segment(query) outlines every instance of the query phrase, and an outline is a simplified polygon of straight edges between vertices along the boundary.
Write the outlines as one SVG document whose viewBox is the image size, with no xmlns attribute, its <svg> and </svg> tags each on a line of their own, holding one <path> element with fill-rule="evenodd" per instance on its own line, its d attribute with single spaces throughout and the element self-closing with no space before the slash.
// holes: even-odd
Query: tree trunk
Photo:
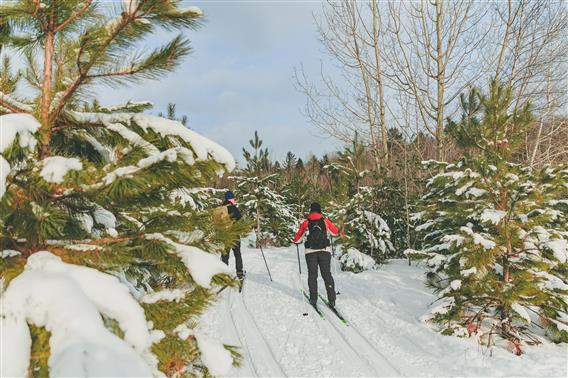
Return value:
<svg viewBox="0 0 568 378">
<path fill-rule="evenodd" d="M 370 81 L 370 75 L 361 51 L 358 38 L 360 38 L 357 29 L 358 11 L 356 3 L 350 3 L 350 10 L 350 30 L 351 36 L 353 40 L 354 57 L 357 61 L 358 66 L 363 84 L 364 84 L 366 109 L 366 116 L 369 128 L 369 130 L 376 173 L 379 174 L 381 165 L 380 148 L 376 133 L 375 126 L 376 126 L 374 108 L 374 100 L 371 94 Z"/>
<path fill-rule="evenodd" d="M 505 255 L 502 259 L 503 271 L 503 280 L 504 284 L 507 284 L 509 281 L 509 274 L 510 276 L 509 268 L 509 264 L 508 259 Z"/>
<path fill-rule="evenodd" d="M 53 31 L 47 31 L 45 38 L 44 65 L 42 89 L 42 95 L 40 109 L 40 116 L 41 124 L 40 135 L 39 158 L 42 159 L 49 156 L 49 146 L 51 135 L 51 126 L 49 118 L 49 111 L 51 99 L 52 75 L 52 71 L 54 47 L 54 35 Z"/>
<path fill-rule="evenodd" d="M 381 155 L 382 164 L 388 174 L 389 168 L 388 134 L 385 119 L 385 105 L 382 70 L 380 57 L 379 36 L 379 16 L 377 8 L 377 0 L 373 0 L 372 4 L 373 22 L 373 40 L 375 56 L 375 71 L 379 101 L 379 119 L 381 130 L 381 139 L 382 157 Z"/>
<path fill-rule="evenodd" d="M 436 59 L 437 67 L 437 96 L 436 129 L 436 138 L 437 142 L 436 157 L 438 161 L 445 161 L 444 140 L 444 113 L 445 65 L 443 61 L 444 56 L 443 47 L 442 15 L 442 5 L 441 0 L 436 0 L 436 29 L 437 47 L 436 45 L 437 55 Z"/>
<path fill-rule="evenodd" d="M 413 247 L 411 243 L 410 226 L 410 218 L 409 201 L 408 194 L 409 196 L 408 179 L 408 172 L 407 151 L 407 147 L 403 145 L 404 155 L 404 169 L 403 173 L 404 181 L 405 192 L 404 196 L 405 202 L 406 230 L 406 239 L 407 249 Z M 408 265 L 411 266 L 411 259 L 408 255 Z"/>
</svg>

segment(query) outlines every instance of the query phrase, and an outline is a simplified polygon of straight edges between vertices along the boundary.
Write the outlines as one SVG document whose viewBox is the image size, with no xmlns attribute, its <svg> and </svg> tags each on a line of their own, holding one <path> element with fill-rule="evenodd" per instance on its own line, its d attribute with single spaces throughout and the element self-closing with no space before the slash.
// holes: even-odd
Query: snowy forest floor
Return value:
<svg viewBox="0 0 568 378">
<path fill-rule="evenodd" d="M 525 347 L 525 354 L 519 357 L 500 348 L 493 348 L 492 353 L 472 339 L 443 336 L 431 330 L 419 320 L 435 297 L 424 285 L 424 270 L 403 260 L 395 260 L 377 270 L 360 273 L 340 272 L 334 276 L 338 291 L 337 307 L 349 322 L 349 327 L 342 324 L 319 300 L 318 305 L 324 312 L 324 321 L 301 299 L 300 284 L 307 288 L 307 278 L 305 262 L 301 248 L 302 275 L 300 281 L 295 247 L 265 249 L 265 253 L 273 278 L 270 282 L 260 250 L 248 248 L 243 240 L 243 258 L 247 277 L 242 294 L 230 288 L 223 291 L 219 299 L 202 317 L 199 328 L 227 344 L 238 346 L 243 356 L 242 367 L 233 369 L 230 376 L 474 376 L 566 376 L 568 371 L 568 346 L 549 343 L 535 347 Z M 324 295 L 323 282 L 319 277 L 319 292 Z M 234 259 L 231 252 L 230 265 L 234 266 Z"/>
</svg>

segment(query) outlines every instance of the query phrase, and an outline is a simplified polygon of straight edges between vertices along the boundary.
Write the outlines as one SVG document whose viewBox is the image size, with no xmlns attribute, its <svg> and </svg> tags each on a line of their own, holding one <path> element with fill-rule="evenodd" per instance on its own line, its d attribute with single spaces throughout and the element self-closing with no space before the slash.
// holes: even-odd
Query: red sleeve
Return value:
<svg viewBox="0 0 568 378">
<path fill-rule="evenodd" d="M 337 236 L 339 232 L 337 228 L 328 218 L 324 218 L 324 222 L 325 222 L 327 228 L 333 236 Z"/>
<path fill-rule="evenodd" d="M 300 225 L 298 230 L 294 238 L 294 242 L 298 242 L 308 227 L 308 221 L 306 220 L 304 220 Z"/>
</svg>

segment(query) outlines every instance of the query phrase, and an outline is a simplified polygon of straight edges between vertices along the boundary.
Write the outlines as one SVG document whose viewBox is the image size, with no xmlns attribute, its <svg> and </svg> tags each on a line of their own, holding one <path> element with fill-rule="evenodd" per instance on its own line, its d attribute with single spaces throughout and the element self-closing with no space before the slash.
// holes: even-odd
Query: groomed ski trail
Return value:
<svg viewBox="0 0 568 378">
<path fill-rule="evenodd" d="M 214 305 L 208 308 L 199 321 L 199 329 L 227 344 L 237 346 L 243 356 L 242 366 L 233 369 L 227 376 L 238 377 L 289 376 L 300 377 L 459 376 L 563 376 L 568 365 L 566 349 L 552 344 L 527 349 L 527 353 L 520 358 L 504 350 L 492 349 L 492 356 L 472 338 L 465 339 L 443 336 L 431 330 L 419 320 L 435 297 L 424 285 L 424 269 L 416 266 L 409 267 L 403 260 L 394 261 L 378 270 L 356 274 L 345 272 L 334 273 L 335 282 L 341 293 L 337 298 L 337 308 L 350 324 L 345 326 L 319 299 L 318 304 L 325 317 L 324 321 L 304 300 L 300 288 L 307 288 L 307 272 L 304 256 L 301 249 L 302 274 L 300 279 L 295 247 L 283 248 L 266 248 L 264 252 L 274 281 L 270 282 L 260 251 L 246 246 L 245 240 L 242 245 L 243 258 L 247 276 L 242 294 L 232 287 L 224 290 Z M 322 279 L 318 277 L 319 293 L 326 297 Z M 549 363 L 541 364 L 544 354 Z M 234 268 L 232 256 L 229 264 Z"/>
<path fill-rule="evenodd" d="M 380 373 L 366 357 L 361 356 L 359 351 L 354 347 L 346 336 L 347 328 L 345 325 L 340 323 L 338 328 L 335 322 L 337 318 L 327 307 L 322 301 L 318 301 L 318 309 L 324 314 L 325 320 L 318 316 L 318 326 L 333 340 L 336 347 L 341 349 L 344 355 L 348 357 L 351 362 L 358 361 L 356 364 L 362 368 L 364 372 L 364 376 L 391 376 L 391 374 L 384 375 Z M 307 287 L 302 282 L 302 288 L 304 292 L 308 293 Z M 310 308 L 311 313 L 314 314 L 315 310 Z"/>
<path fill-rule="evenodd" d="M 225 302 L 227 305 L 226 313 L 230 316 L 232 324 L 232 328 L 237 333 L 240 344 L 244 350 L 244 356 L 250 368 L 255 376 L 264 377 L 281 377 L 285 375 L 270 347 L 259 330 L 254 320 L 245 303 L 244 296 L 247 288 L 243 287 L 241 294 L 235 289 L 229 290 Z"/>
<path fill-rule="evenodd" d="M 322 300 L 319 300 L 320 306 L 324 314 L 326 319 L 332 326 L 337 333 L 355 354 L 361 360 L 373 370 L 372 376 L 381 377 L 396 377 L 401 376 L 400 370 L 393 366 L 383 354 L 377 350 L 365 336 L 350 322 L 348 316 L 346 319 L 349 324 L 348 326 L 342 323 L 332 310 L 328 308 Z M 340 314 L 345 317 L 345 314 Z"/>
</svg>

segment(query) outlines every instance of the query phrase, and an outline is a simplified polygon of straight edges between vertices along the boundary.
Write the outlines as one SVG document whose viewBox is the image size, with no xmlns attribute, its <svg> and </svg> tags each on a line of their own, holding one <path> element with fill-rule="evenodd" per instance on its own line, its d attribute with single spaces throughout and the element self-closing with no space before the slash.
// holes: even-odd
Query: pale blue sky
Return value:
<svg viewBox="0 0 568 378">
<path fill-rule="evenodd" d="M 188 1 L 185 5 L 197 5 L 204 11 L 206 19 L 204 26 L 198 30 L 188 32 L 194 50 L 177 71 L 161 80 L 119 89 L 104 88 L 98 97 L 106 105 L 132 100 L 150 100 L 156 105 L 153 112 L 164 111 L 168 102 L 176 102 L 178 114 L 187 114 L 192 128 L 227 147 L 241 161 L 241 151 L 256 130 L 272 152 L 272 158 L 281 159 L 289 149 L 303 158 L 312 152 L 319 156 L 339 146 L 337 141 L 320 138 L 316 129 L 307 122 L 300 112 L 305 102 L 305 97 L 294 89 L 293 68 L 303 64 L 307 71 L 317 75 L 322 57 L 312 15 L 321 9 L 321 2 Z"/>
</svg>

